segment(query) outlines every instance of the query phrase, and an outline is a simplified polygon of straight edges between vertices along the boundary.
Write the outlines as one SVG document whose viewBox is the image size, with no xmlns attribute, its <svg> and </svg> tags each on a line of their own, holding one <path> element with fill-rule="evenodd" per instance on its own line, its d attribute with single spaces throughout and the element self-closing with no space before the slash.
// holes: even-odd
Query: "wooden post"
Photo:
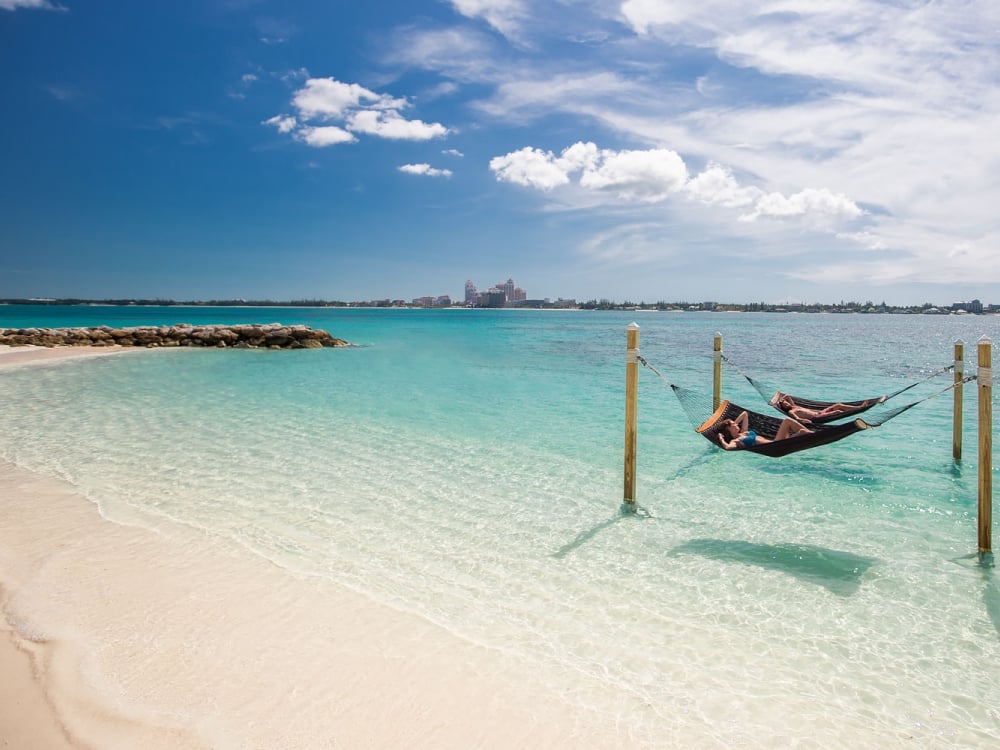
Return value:
<svg viewBox="0 0 1000 750">
<path fill-rule="evenodd" d="M 638 363 L 639 349 L 639 325 L 633 321 L 627 328 L 626 377 L 625 451 L 624 472 L 624 501 L 630 508 L 634 508 L 635 500 L 637 421 Z"/>
<path fill-rule="evenodd" d="M 953 415 L 953 458 L 957 463 L 962 460 L 963 400 L 963 388 L 959 385 L 964 376 L 964 342 L 959 340 L 954 343 L 954 364 Z"/>
<path fill-rule="evenodd" d="M 978 412 L 979 422 L 979 470 L 978 545 L 980 554 L 991 553 L 992 487 L 992 374 L 991 357 L 992 342 L 985 336 L 978 341 L 978 392 L 979 408 Z"/>
<path fill-rule="evenodd" d="M 722 334 L 717 332 L 714 338 L 713 404 L 713 412 L 718 409 L 721 402 L 722 360 Z"/>
</svg>

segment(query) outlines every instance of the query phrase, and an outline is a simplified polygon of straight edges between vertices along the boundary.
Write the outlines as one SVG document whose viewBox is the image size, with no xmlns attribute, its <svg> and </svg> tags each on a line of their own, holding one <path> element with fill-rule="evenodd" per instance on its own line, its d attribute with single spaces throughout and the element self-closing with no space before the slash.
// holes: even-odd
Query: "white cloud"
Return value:
<svg viewBox="0 0 1000 750">
<path fill-rule="evenodd" d="M 675 152 L 665 149 L 653 149 L 645 151 L 602 152 L 598 164 L 584 170 L 579 182 L 582 187 L 598 190 L 610 189 L 622 198 L 650 202 L 662 201 L 683 187 L 687 178 L 687 171 L 683 161 Z"/>
<path fill-rule="evenodd" d="M 600 150 L 595 144 L 579 142 L 563 150 L 558 157 L 553 152 L 529 147 L 491 159 L 490 167 L 499 180 L 547 191 L 570 184 L 570 176 L 579 172 L 578 186 L 589 190 L 609 192 L 625 200 L 636 200 L 642 202 L 657 202 L 682 189 L 687 178 L 687 171 L 683 161 L 675 152 L 665 149 L 654 149 L 642 151 L 624 151 Z"/>
<path fill-rule="evenodd" d="M 453 174 L 451 170 L 434 168 L 424 162 L 419 164 L 407 164 L 397 167 L 399 171 L 410 174 L 434 177 L 443 177 L 450 178 Z"/>
<path fill-rule="evenodd" d="M 441 123 L 427 123 L 419 119 L 407 120 L 399 112 L 410 105 L 406 99 L 377 93 L 357 84 L 342 82 L 332 78 L 310 78 L 293 94 L 292 103 L 299 116 L 278 115 L 262 122 L 311 146 L 320 147 L 357 141 L 356 133 L 376 136 L 384 139 L 421 141 L 445 136 L 451 131 Z M 326 124 L 335 121 L 341 124 Z"/>
<path fill-rule="evenodd" d="M 562 170 L 569 172 L 580 170 L 591 170 L 596 169 L 602 154 L 593 142 L 578 142 L 563 150 L 557 162 Z"/>
<path fill-rule="evenodd" d="M 288 115 L 277 115 L 261 122 L 263 124 L 273 126 L 281 133 L 289 133 L 293 131 L 298 124 L 296 118 Z"/>
<path fill-rule="evenodd" d="M 351 133 L 337 126 L 305 126 L 298 129 L 295 133 L 296 139 L 300 140 L 313 147 L 323 147 L 357 141 L 356 137 Z"/>
<path fill-rule="evenodd" d="M 441 153 L 446 155 L 453 156 L 460 158 L 464 158 L 464 154 L 460 151 L 456 149 L 444 149 Z"/>
<path fill-rule="evenodd" d="M 685 184 L 685 189 L 691 196 L 708 205 L 718 205 L 731 208 L 739 208 L 753 204 L 762 194 L 759 188 L 751 187 L 741 187 L 729 169 L 718 164 L 710 163 L 704 171 L 691 179 Z"/>
<path fill-rule="evenodd" d="M 406 120 L 393 110 L 382 111 L 368 110 L 360 110 L 352 113 L 347 119 L 347 128 L 352 131 L 375 135 L 389 139 L 422 141 L 444 136 L 448 133 L 448 129 L 437 123 L 428 124 L 420 120 Z"/>
<path fill-rule="evenodd" d="M 704 204 L 732 208 L 750 208 L 739 219 L 750 222 L 763 218 L 788 221 L 801 221 L 813 227 L 827 227 L 857 219 L 866 212 L 846 196 L 823 189 L 808 188 L 788 196 L 775 192 L 767 193 L 754 186 L 741 187 L 729 169 L 712 163 L 700 174 L 689 179 L 685 161 L 675 152 L 668 149 L 626 150 L 619 151 L 599 149 L 595 144 L 578 142 L 556 156 L 554 152 L 528 147 L 492 159 L 489 166 L 498 179 L 547 192 L 571 184 L 571 175 L 580 174 L 577 184 L 585 190 L 610 193 L 623 201 L 641 204 L 662 202 L 681 192 Z"/>
<path fill-rule="evenodd" d="M 557 164 L 557 160 L 552 152 L 526 147 L 514 152 L 492 158 L 489 163 L 489 167 L 496 175 L 498 180 L 510 182 L 546 191 L 569 183 L 569 178 L 565 169 Z"/>
<path fill-rule="evenodd" d="M 331 119 L 343 117 L 346 112 L 363 104 L 377 104 L 383 97 L 357 84 L 347 84 L 331 78 L 313 78 L 306 81 L 306 85 L 294 94 L 292 103 L 299 112 L 300 116 L 306 119 L 316 118 Z"/>
<path fill-rule="evenodd" d="M 826 220 L 837 221 L 845 221 L 858 218 L 864 213 L 853 201 L 841 194 L 835 194 L 826 189 L 806 189 L 787 197 L 778 193 L 771 193 L 761 196 L 756 202 L 752 211 L 742 215 L 740 219 L 746 221 L 753 221 L 759 218 L 785 219 L 808 218 L 821 222 Z"/>
</svg>

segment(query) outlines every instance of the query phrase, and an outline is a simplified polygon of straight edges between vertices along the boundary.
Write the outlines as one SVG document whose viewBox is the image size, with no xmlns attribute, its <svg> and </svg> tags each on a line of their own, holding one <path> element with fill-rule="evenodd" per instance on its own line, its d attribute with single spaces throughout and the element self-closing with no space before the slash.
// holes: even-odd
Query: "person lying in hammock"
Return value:
<svg viewBox="0 0 1000 750">
<path fill-rule="evenodd" d="M 835 403 L 820 409 L 814 409 L 798 405 L 791 396 L 783 395 L 778 399 L 777 407 L 788 416 L 801 423 L 808 424 L 817 419 L 827 418 L 836 415 L 860 411 L 871 405 L 868 400 L 856 404 Z"/>
<path fill-rule="evenodd" d="M 785 439 L 800 434 L 813 432 L 794 419 L 789 418 L 783 419 L 773 439 L 759 435 L 753 430 L 749 428 L 749 414 L 744 410 L 734 419 L 725 419 L 720 422 L 717 431 L 720 445 L 727 450 L 736 450 L 757 445 Z"/>
</svg>

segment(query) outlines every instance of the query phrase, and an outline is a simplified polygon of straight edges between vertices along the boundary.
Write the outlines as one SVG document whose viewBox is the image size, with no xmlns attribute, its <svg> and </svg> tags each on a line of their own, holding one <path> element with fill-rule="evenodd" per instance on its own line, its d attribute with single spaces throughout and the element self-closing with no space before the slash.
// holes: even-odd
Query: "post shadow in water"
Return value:
<svg viewBox="0 0 1000 750">
<path fill-rule="evenodd" d="M 725 562 L 736 562 L 781 571 L 801 580 L 819 585 L 840 596 L 849 597 L 859 589 L 862 575 L 879 560 L 842 551 L 809 545 L 789 544 L 768 545 L 736 540 L 706 539 L 693 539 L 672 549 L 667 555 L 695 554 Z"/>
<path fill-rule="evenodd" d="M 648 519 L 653 517 L 643 506 L 636 505 L 633 509 L 623 502 L 617 514 L 589 529 L 582 532 L 572 541 L 563 546 L 551 556 L 558 558 L 563 558 L 570 552 L 576 549 L 592 539 L 601 531 L 624 519 Z"/>
<path fill-rule="evenodd" d="M 1000 637 L 1000 581 L 996 579 L 994 557 L 992 553 L 976 553 L 970 557 L 976 560 L 984 582 L 983 595 L 983 600 L 986 612 L 991 621 L 996 632 Z"/>
<path fill-rule="evenodd" d="M 983 599 L 987 614 L 992 622 L 994 628 L 1000 637 L 1000 583 L 996 580 L 994 567 L 992 565 L 992 556 L 990 556 L 990 564 L 982 566 L 985 583 L 983 594 Z"/>
<path fill-rule="evenodd" d="M 983 581 L 983 601 L 986 613 L 999 637 L 1000 635 L 1000 582 L 995 575 L 995 563 L 993 554 L 977 552 L 951 560 L 963 567 L 967 567 L 970 561 L 979 571 Z"/>
</svg>

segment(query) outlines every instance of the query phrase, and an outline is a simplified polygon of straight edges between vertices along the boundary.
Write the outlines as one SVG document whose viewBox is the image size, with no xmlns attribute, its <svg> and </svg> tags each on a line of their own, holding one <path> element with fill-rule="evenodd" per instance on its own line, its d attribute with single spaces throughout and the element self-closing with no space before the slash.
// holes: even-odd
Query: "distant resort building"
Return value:
<svg viewBox="0 0 1000 750">
<path fill-rule="evenodd" d="M 501 282 L 484 291 L 477 291 L 475 284 L 470 279 L 465 282 L 465 305 L 472 307 L 498 308 L 523 305 L 527 300 L 527 294 L 525 290 L 515 285 L 513 279 L 509 278 L 506 282 Z"/>
<path fill-rule="evenodd" d="M 554 307 L 577 308 L 576 300 L 560 298 L 554 302 L 549 299 L 529 299 L 526 290 L 516 285 L 511 277 L 505 281 L 499 282 L 485 290 L 479 290 L 471 279 L 466 279 L 464 287 L 464 298 L 462 302 L 453 301 L 449 295 L 416 297 L 410 302 L 411 307 L 443 307 L 462 306 L 474 308 L 508 308 L 512 307 L 533 308 Z M 393 307 L 398 301 L 393 301 Z"/>
<path fill-rule="evenodd" d="M 489 308 L 500 308 L 505 307 L 507 301 L 505 292 L 501 289 L 494 287 L 478 294 L 475 306 Z"/>
<path fill-rule="evenodd" d="M 982 314 L 984 310 L 984 304 L 978 299 L 974 299 L 967 302 L 957 302 L 952 304 L 952 311 L 978 314 Z"/>
<path fill-rule="evenodd" d="M 449 307 L 453 304 L 449 295 L 441 295 L 439 296 L 426 296 L 415 298 L 411 301 L 412 306 L 419 307 Z"/>
</svg>

